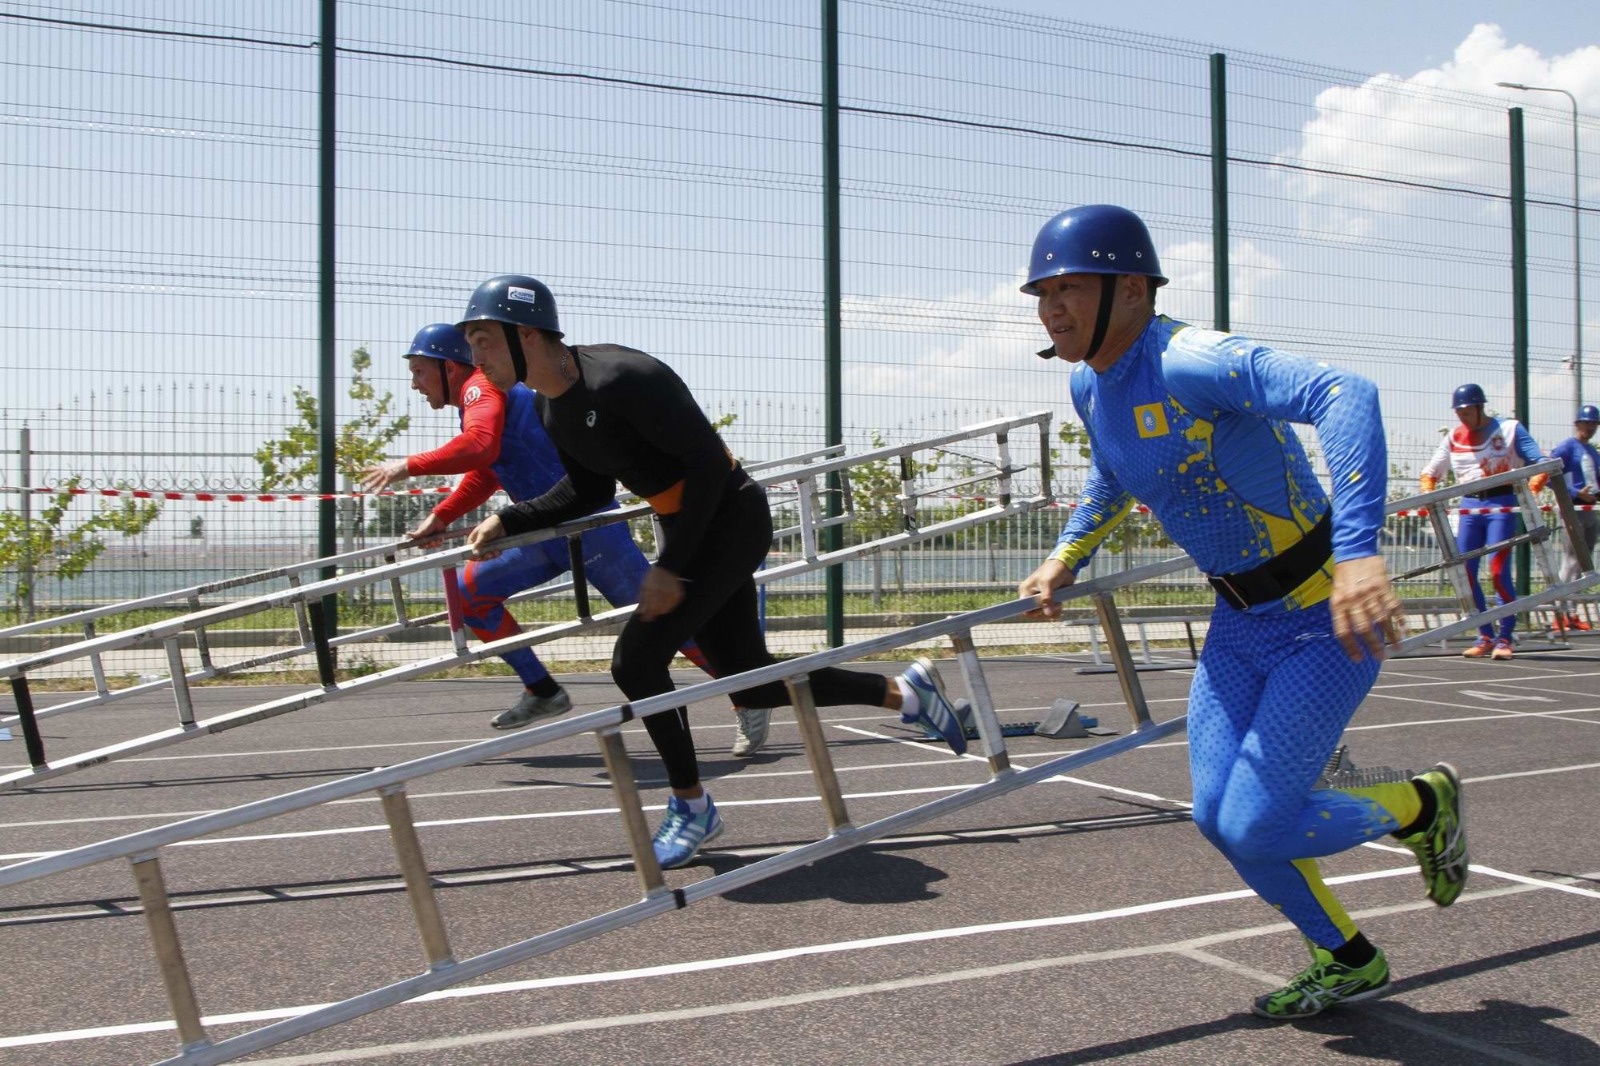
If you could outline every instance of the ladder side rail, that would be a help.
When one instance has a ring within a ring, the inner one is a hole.
[[[764,666],[725,678],[715,678],[635,702],[571,716],[498,737],[255,802],[132,833],[106,841],[0,867],[0,887],[157,848],[205,834],[233,828],[442,771],[507,756],[518,751],[679,707],[852,661],[884,651],[939,638],[980,625],[1003,621],[1035,608],[1037,602],[1032,597],[1002,603]],[[1068,586],[1055,594],[1059,601],[1081,598],[1192,566],[1188,557],[1179,557]],[[301,702],[320,694],[313,692],[289,697],[247,712],[260,717],[269,707]],[[348,682],[347,689],[373,687],[373,674]],[[438,663],[409,665],[405,673],[413,677]]]
[[[41,758],[28,770],[0,775],[0,790],[74,772],[129,755],[137,754],[273,717],[371,687],[424,676],[436,671],[478,661],[510,651],[583,632],[592,627],[623,619],[634,609],[631,605],[595,615],[591,623],[580,621],[557,623],[469,649],[462,633],[453,634],[459,644],[448,654],[397,666],[335,685],[318,687],[280,700],[225,713],[199,722],[195,733],[163,731],[74,755],[45,766]],[[1015,513],[1028,507],[1014,503],[1011,509],[977,513],[910,535],[899,534],[825,556],[815,561],[803,561],[757,572],[753,577],[758,584],[829,565],[830,560],[870,553],[889,543],[911,543],[1000,514]],[[304,653],[304,649],[294,649],[257,660],[262,662]],[[161,680],[148,686],[156,689],[167,684]],[[1189,561],[1173,568],[1182,569],[1193,564]]]
[[[1570,598],[1573,594],[1600,583],[1600,574],[1590,572],[1573,581],[1550,586],[1541,591],[1499,606],[1493,606],[1482,612],[1472,613],[1424,632],[1408,636],[1390,649],[1390,654],[1397,656],[1410,654],[1430,643],[1495,622],[1504,617],[1521,613],[1560,600]]]
[[[246,1055],[464,982],[714,896],[718,896],[962,810],[1164,738],[1187,728],[1187,715],[1160,722],[1146,730],[1103,741],[1093,747],[1069,753],[1027,769],[1001,775],[959,793],[948,795],[859,827],[846,828],[819,840],[679,889],[650,896],[636,903],[466,959],[445,971],[424,973],[263,1027],[163,1061],[160,1066],[210,1066]]]
[[[73,626],[118,614],[170,605],[178,601],[190,602],[199,597],[256,583],[286,579],[296,583],[302,573],[374,555],[391,554],[401,547],[415,547],[414,542],[403,540],[392,544],[366,548],[325,558],[287,564],[267,569],[201,583],[169,591],[98,606],[0,629],[0,638],[19,636],[45,629]],[[465,535],[465,531],[441,533],[441,537],[452,539]]]
[[[901,444],[887,446],[815,464],[798,471],[791,471],[776,480],[794,480],[798,475],[818,476],[870,462],[895,459],[920,451],[935,449],[945,445],[993,435],[1000,430],[1038,426],[1042,435],[1047,437],[1052,415],[1047,411],[1038,411],[1027,415],[998,419],[965,427],[952,432]]]
[[[1547,460],[1465,483],[1457,483],[1389,502],[1385,506],[1384,512],[1387,517],[1403,511],[1427,508],[1471,493],[1476,494],[1488,489],[1509,485],[1522,480],[1526,480],[1538,474],[1547,474],[1553,478],[1561,469],[1561,460]]]
[[[442,568],[474,558],[471,548],[462,547],[287,589],[204,610],[7,661],[0,662],[0,677],[7,677],[103,651],[114,650],[136,643],[160,640],[182,632],[274,608],[320,601],[323,597],[360,588],[408,574]],[[523,534],[496,543],[498,550],[535,543],[585,531],[618,521],[625,511],[610,511],[601,516],[587,516],[560,525]],[[639,508],[640,515],[649,508]]]
[[[393,556],[402,549],[419,547],[413,540],[399,540],[204,583],[0,629],[0,638],[75,625],[122,613],[160,606],[250,584],[285,578],[299,585],[301,575],[374,557]],[[754,479],[764,486],[790,481],[808,471],[779,469],[800,464],[810,464],[810,474],[825,473],[914,449],[931,447],[1010,427],[1038,424],[1046,436],[1050,417],[1049,412],[1038,412],[1027,416],[984,423],[911,444],[892,446],[860,456],[846,455],[842,444],[816,449],[792,456],[744,465],[747,473],[775,471]],[[612,521],[642,517],[650,513],[648,506],[641,503],[610,513]],[[452,540],[466,536],[467,529],[439,533],[439,539]],[[506,546],[537,542],[518,540]],[[341,589],[321,589],[319,595]]]
[[[320,581],[295,585],[287,590],[257,595],[235,603],[219,606],[16,659],[0,662],[0,677],[7,677],[43,666],[53,665],[99,651],[112,650],[147,640],[160,640],[168,635],[278,607],[296,604],[471,559],[473,554],[470,548],[459,547]],[[991,422],[934,438],[824,462],[805,469],[756,480],[761,483],[794,481],[881,458],[905,454],[991,432],[998,428],[1039,423],[1042,429],[1049,425],[1048,411],[1034,415]],[[639,504],[576,519],[551,527],[504,539],[497,545],[501,550],[571,535],[653,513],[647,505]],[[402,547],[415,547],[407,540],[281,567],[286,577],[353,559],[392,553]],[[227,582],[213,582],[210,587],[222,586]]]

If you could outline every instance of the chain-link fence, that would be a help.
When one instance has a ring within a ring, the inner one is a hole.
[[[627,343],[663,358],[687,380],[743,459],[766,460],[824,443],[824,244],[820,6],[599,0],[472,14],[439,3],[342,0],[337,4],[337,412],[353,418],[351,352],[371,352],[366,378],[408,423],[394,454],[436,447],[457,425],[407,391],[401,351],[421,324],[456,320],[473,285],[496,272],[531,271],[554,288],[569,341]],[[304,419],[295,393],[317,383],[319,5],[80,0],[72,6],[0,3],[9,46],[0,62],[5,149],[0,155],[0,307],[8,327],[0,457],[8,484],[253,492],[262,486],[256,451]],[[1016,291],[1029,243],[1041,221],[1072,203],[1122,202],[1148,219],[1168,275],[1161,310],[1204,326],[1213,324],[1212,52],[1190,42],[940,0],[847,0],[839,5],[844,442],[854,451],[1042,407],[1071,422],[1062,366],[1032,356],[1043,340],[1031,302]],[[1226,86],[1231,328],[1372,375],[1382,387],[1394,474],[1409,484],[1449,418],[1449,390],[1473,379],[1509,414],[1513,377],[1507,101],[1504,97],[1231,53]],[[39,609],[117,599],[316,554],[316,504],[172,500],[136,535],[102,534],[107,547],[81,577],[58,581],[41,562],[32,590]],[[1529,363],[1533,429],[1547,448],[1565,435],[1570,406],[1572,164],[1565,113],[1519,98],[1528,115]],[[854,567],[845,584],[876,603],[885,589],[1014,585],[1054,537],[1060,514]],[[108,502],[79,498],[58,519],[68,529]],[[1158,529],[1128,539],[1126,552],[1158,551]],[[1082,471],[1075,448],[1062,448],[1065,490]],[[3,581],[14,604],[19,568],[8,559]],[[369,536],[371,506],[345,532]],[[1600,145],[1600,127],[1583,118],[1584,144]]]

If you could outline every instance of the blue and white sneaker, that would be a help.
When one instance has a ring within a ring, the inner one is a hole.
[[[675,796],[670,796],[664,818],[653,839],[653,849],[661,869],[671,869],[686,865],[694,858],[702,845],[718,836],[723,831],[723,824],[715,805],[707,794],[707,810],[697,815],[690,808],[688,802]]]
[[[901,721],[907,724],[919,724],[942,738],[957,755],[964,754],[968,748],[964,725],[946,694],[936,665],[926,658],[919,658],[900,677],[916,692],[919,702],[918,710],[913,715],[902,712]]]

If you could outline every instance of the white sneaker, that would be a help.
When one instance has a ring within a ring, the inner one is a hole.
[[[736,733],[730,753],[736,757],[747,758],[753,755],[763,747],[767,740],[772,713],[772,708],[736,708]]]
[[[491,722],[493,728],[506,730],[519,728],[538,719],[558,716],[571,710],[572,702],[567,692],[562,688],[550,697],[537,696],[525,689],[517,704],[496,716]]]

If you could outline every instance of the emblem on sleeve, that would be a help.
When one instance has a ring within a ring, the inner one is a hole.
[[[472,386],[466,390],[462,398],[463,406],[469,406],[481,398],[481,391],[479,386]]]

